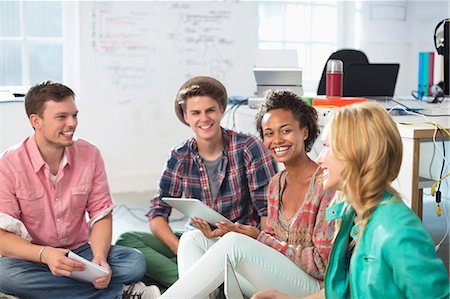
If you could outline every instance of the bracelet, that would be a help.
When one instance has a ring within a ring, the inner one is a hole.
[[[39,262],[43,263],[42,262],[42,256],[44,249],[48,246],[44,246],[40,249],[39,254]]]

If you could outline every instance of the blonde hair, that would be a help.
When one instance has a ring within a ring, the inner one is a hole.
[[[336,111],[329,123],[329,142],[335,156],[346,163],[341,175],[343,182],[342,191],[349,200],[358,203],[365,211],[360,220],[364,226],[372,214],[375,207],[380,203],[383,192],[386,191],[395,196],[400,197],[399,193],[390,185],[399,173],[402,159],[402,142],[396,124],[386,110],[380,104],[369,102],[347,106]]]

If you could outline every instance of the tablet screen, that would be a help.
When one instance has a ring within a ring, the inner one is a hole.
[[[189,198],[175,198],[163,197],[162,200],[164,202],[176,209],[185,215],[190,218],[196,217],[204,220],[213,225],[220,221],[229,221],[228,219],[201,201],[197,199]]]

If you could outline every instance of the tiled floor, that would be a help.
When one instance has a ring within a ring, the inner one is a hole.
[[[137,231],[149,231],[145,214],[147,212],[153,192],[146,192],[144,193],[127,193],[113,194],[113,199],[117,206],[113,215],[113,243],[121,233],[132,230]],[[444,212],[440,217],[436,216],[436,205],[433,197],[424,195],[424,200],[423,217],[425,225],[432,235],[435,244],[439,243],[442,239],[449,225],[444,216]],[[448,272],[449,268],[449,236],[443,241],[437,254],[443,260]],[[174,228],[182,228],[186,220],[181,213],[175,210],[172,214],[170,225]],[[440,206],[444,207],[445,202],[446,212],[450,215],[449,201],[444,199]]]

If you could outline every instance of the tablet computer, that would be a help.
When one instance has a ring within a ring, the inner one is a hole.
[[[73,271],[70,276],[72,278],[80,281],[91,282],[100,277],[106,276],[109,272],[107,269],[86,259],[71,251],[67,252],[67,257],[82,263],[86,266],[84,271]]]
[[[196,217],[202,219],[206,221],[210,224],[214,226],[216,222],[223,221],[231,221],[201,201],[197,199],[189,198],[175,198],[163,197],[162,200],[164,202],[176,209],[185,215],[190,218]]]

